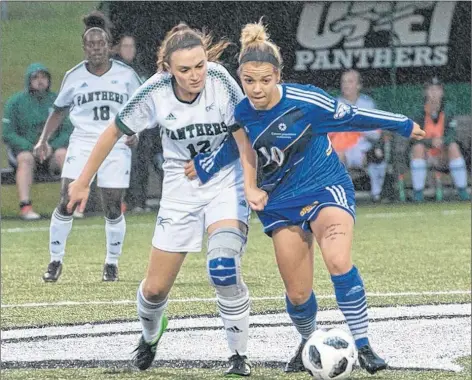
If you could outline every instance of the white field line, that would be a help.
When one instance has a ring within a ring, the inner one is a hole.
[[[369,213],[363,214],[362,211],[357,216],[357,218],[377,219],[390,218],[417,217],[421,217],[433,214],[438,214],[438,211],[424,212],[420,211],[402,212],[374,213]],[[45,232],[49,231],[49,226],[44,226],[42,227],[27,227],[5,228],[0,229],[2,234],[30,232]],[[451,210],[442,210],[439,214],[446,216],[465,214],[471,215],[471,212],[468,210],[449,209]],[[104,224],[81,225],[77,225],[72,228],[75,230],[104,229],[105,225]],[[129,223],[127,228],[146,228],[154,225],[154,221],[150,221],[149,223]],[[251,223],[260,224],[259,218],[252,217]]]
[[[71,306],[94,305],[120,305],[135,304],[137,300],[115,300],[111,301],[63,301],[47,303],[34,303],[12,304],[2,304],[0,308],[26,308],[49,307]],[[471,294],[471,290],[453,290],[449,291],[436,291],[414,292],[401,292],[379,293],[367,293],[367,297],[378,297],[382,298],[387,297],[398,297],[421,296],[459,295],[464,295]],[[187,298],[185,299],[171,299],[170,302],[175,303],[213,302],[215,302],[217,298]],[[251,301],[283,300],[284,296],[273,296],[271,297],[252,297]],[[316,295],[317,299],[334,299],[335,295]]]

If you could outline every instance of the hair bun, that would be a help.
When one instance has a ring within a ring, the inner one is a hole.
[[[257,23],[246,24],[241,33],[240,41],[243,49],[249,45],[253,43],[261,43],[265,42],[269,40],[269,36],[264,25],[263,26],[262,19]]]
[[[110,27],[109,23],[104,14],[98,11],[94,11],[90,13],[90,14],[83,17],[83,21],[85,25],[86,29],[91,29],[89,28],[97,27],[105,30],[110,28]]]

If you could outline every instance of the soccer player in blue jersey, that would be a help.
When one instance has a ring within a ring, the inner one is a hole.
[[[322,90],[310,85],[280,84],[282,61],[279,48],[268,39],[264,25],[260,23],[246,25],[242,31],[239,73],[246,96],[236,107],[235,114],[237,125],[233,126],[233,135],[238,147],[243,168],[246,198],[252,209],[256,211],[264,227],[264,232],[272,238],[278,267],[285,285],[287,311],[302,339],[295,355],[286,366],[286,372],[304,371],[301,355],[305,342],[315,329],[317,304],[313,289],[313,237],[318,244],[333,283],[338,306],[343,313],[357,346],[359,365],[372,374],[387,367],[386,362],[375,353],[369,344],[367,306],[364,285],[358,270],[352,263],[351,250],[355,213],[355,196],[353,184],[345,168],[332,148],[327,133],[341,131],[365,131],[382,129],[394,131],[406,137],[421,139],[425,134],[416,123],[404,116],[376,110],[365,110],[339,102]],[[235,142],[229,139],[222,148],[209,155],[196,157],[193,162],[197,176],[204,181],[234,157]],[[256,161],[263,171],[260,185],[256,180]]]

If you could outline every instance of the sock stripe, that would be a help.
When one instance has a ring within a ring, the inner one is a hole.
[[[359,307],[354,305],[356,304],[360,304],[361,302],[366,300],[365,293],[363,290],[363,296],[357,300],[349,301],[341,302],[343,301],[338,301],[338,305],[341,306],[351,308]]]
[[[364,313],[367,309],[367,304],[365,303],[361,308],[354,310],[350,309],[346,310],[343,308],[343,313],[347,318],[347,316],[358,315]]]
[[[105,218],[106,222],[110,224],[116,224],[120,223],[123,219],[124,215],[122,213],[118,218],[114,219],[110,219],[106,217]]]
[[[71,221],[73,219],[72,216],[73,215],[68,216],[60,214],[56,208],[54,211],[53,216],[60,221],[65,222]]]
[[[217,305],[221,313],[227,315],[237,315],[241,314],[245,312],[250,309],[250,304],[249,299],[246,299],[244,303],[240,305],[232,306],[223,305],[218,300]]]

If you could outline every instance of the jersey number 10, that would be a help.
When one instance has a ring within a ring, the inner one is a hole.
[[[274,162],[280,167],[283,163],[285,158],[285,155],[283,151],[279,148],[274,146],[270,148],[270,154],[266,147],[262,147],[257,150],[261,153],[261,155],[267,160],[263,163],[262,167],[264,167]]]

